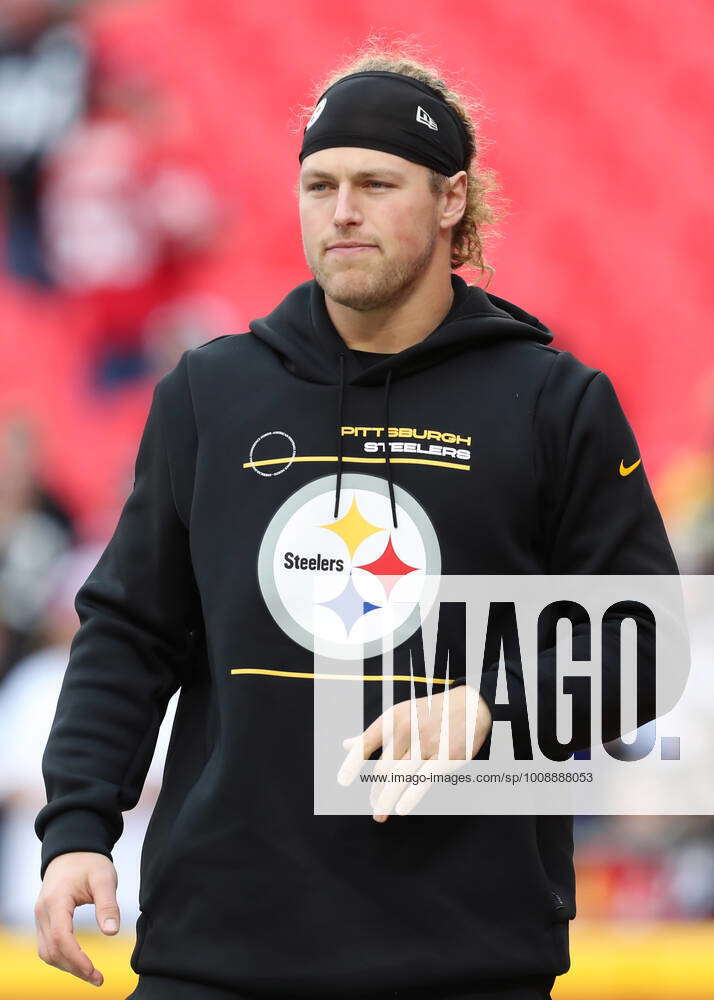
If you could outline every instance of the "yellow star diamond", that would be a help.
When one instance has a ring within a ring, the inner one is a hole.
[[[330,524],[320,525],[326,529],[335,532],[346,544],[350,553],[350,557],[354,557],[355,552],[362,542],[371,535],[384,529],[371,523],[365,519],[359,510],[355,497],[353,496],[351,505],[347,513],[340,519]]]

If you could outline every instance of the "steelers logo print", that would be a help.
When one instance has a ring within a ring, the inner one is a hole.
[[[375,476],[349,473],[342,476],[339,513],[334,517],[336,476],[325,476],[304,486],[285,501],[272,518],[261,542],[258,558],[258,576],[262,595],[274,620],[285,633],[303,647],[337,659],[357,659],[385,652],[409,638],[435,601],[441,567],[440,549],[434,527],[419,502],[399,485],[394,485],[398,527],[394,529],[387,481]]]

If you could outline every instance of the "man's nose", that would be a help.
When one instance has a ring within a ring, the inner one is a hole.
[[[335,226],[343,226],[352,223],[357,223],[361,222],[361,216],[357,199],[353,190],[346,184],[338,186],[333,219]]]

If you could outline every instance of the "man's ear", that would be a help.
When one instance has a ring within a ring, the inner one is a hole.
[[[466,204],[468,177],[467,172],[462,170],[448,178],[448,184],[444,189],[445,201],[440,224],[442,228],[451,228],[456,226],[461,219],[466,209]]]

